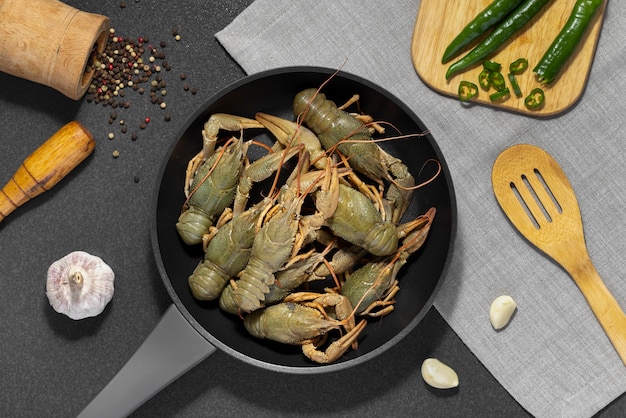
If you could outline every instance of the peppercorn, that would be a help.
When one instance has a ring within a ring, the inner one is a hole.
[[[96,103],[112,109],[126,109],[130,107],[131,101],[126,99],[131,95],[130,89],[142,95],[148,90],[151,102],[163,109],[169,108],[164,98],[167,94],[167,84],[163,70],[170,71],[173,66],[165,59],[166,55],[163,49],[167,47],[167,40],[162,40],[155,44],[150,44],[149,37],[141,36],[134,39],[117,34],[114,28],[111,28],[104,50],[98,54],[94,52],[94,58],[92,65],[94,76],[86,94],[86,101],[90,103]],[[150,116],[140,121],[139,128],[135,132],[131,132],[131,141],[137,140],[139,130],[144,130],[150,122]],[[109,125],[119,119],[116,112],[110,112],[108,119]],[[128,127],[121,118],[120,123],[120,131],[123,135],[128,132]],[[181,40],[177,29],[172,29],[172,36],[177,40]],[[196,90],[185,83],[184,90],[196,94]],[[122,0],[119,4],[122,9],[126,6],[129,0]],[[183,72],[179,72],[180,79],[185,80],[188,76]],[[167,122],[171,121],[171,114],[166,114],[163,118]],[[112,139],[114,135],[111,131]]]

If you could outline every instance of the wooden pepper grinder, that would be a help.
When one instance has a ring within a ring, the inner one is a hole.
[[[41,84],[51,87],[76,101],[83,96],[92,80],[94,71],[91,65],[96,55],[102,53],[109,35],[110,21],[105,16],[83,12],[56,0],[0,0],[0,71]]]
[[[0,191],[0,222],[18,207],[33,198],[48,190],[54,186],[85,159],[93,150],[95,146],[95,141],[92,135],[86,128],[76,121],[72,121],[64,126],[25,159],[12,178]]]

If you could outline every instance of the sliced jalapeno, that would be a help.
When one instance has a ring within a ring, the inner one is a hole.
[[[543,106],[545,99],[544,91],[540,88],[534,88],[530,93],[525,99],[525,106],[532,110],[537,110]]]
[[[489,78],[490,84],[498,91],[502,91],[506,86],[505,80],[503,75],[499,72],[493,71],[490,72]]]
[[[510,72],[514,74],[518,75],[524,72],[528,67],[528,60],[524,58],[520,58],[510,64],[509,67]]]
[[[502,67],[501,64],[490,60],[486,60],[484,61],[483,62],[483,66],[484,68],[494,72],[500,72]]]
[[[479,85],[485,90],[489,90],[489,89],[491,85],[489,77],[491,72],[491,71],[485,68],[484,68],[479,75],[478,80],[479,78]]]
[[[458,95],[459,99],[463,102],[467,102],[474,98],[478,95],[478,89],[477,85],[471,82],[464,80],[460,82],[458,90]]]
[[[507,87],[503,89],[494,93],[489,96],[491,101],[503,101],[510,95],[510,91]]]
[[[518,98],[522,96],[522,94],[521,90],[514,73],[508,73],[508,78],[512,87],[514,93]]]

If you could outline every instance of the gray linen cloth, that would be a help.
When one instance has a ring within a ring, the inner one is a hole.
[[[452,263],[444,286],[434,306],[476,356],[523,407],[538,417],[589,417],[626,391],[626,369],[571,278],[559,267],[525,242],[507,221],[493,195],[490,178],[493,161],[502,150],[517,143],[531,143],[548,151],[560,164],[575,189],[581,209],[590,256],[606,284],[622,307],[626,307],[626,188],[626,153],[623,145],[626,138],[626,78],[622,73],[626,65],[626,34],[621,23],[626,21],[626,2],[610,2],[586,90],[574,109],[553,119],[542,120],[481,106],[464,107],[456,100],[431,91],[419,78],[411,62],[410,47],[419,1],[400,0],[389,2],[370,0],[331,1],[327,0],[257,0],[215,37],[248,74],[276,67],[310,65],[338,68],[345,62],[343,70],[371,80],[400,98],[421,118],[440,146],[450,168],[458,199],[458,232]],[[488,310],[492,300],[503,293],[515,297],[519,308],[508,327],[496,333],[489,323]],[[433,353],[445,362],[446,352]]]

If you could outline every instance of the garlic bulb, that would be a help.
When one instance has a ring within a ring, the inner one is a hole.
[[[62,313],[75,320],[96,316],[101,313],[112,298],[114,290],[114,272],[101,258],[82,251],[75,251],[51,264],[48,270],[46,292],[49,302],[56,312]]]

